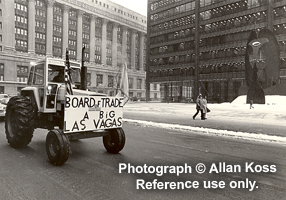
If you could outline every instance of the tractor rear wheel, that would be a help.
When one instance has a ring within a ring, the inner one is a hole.
[[[59,129],[55,129],[48,132],[46,139],[46,151],[49,159],[52,164],[57,165],[63,165],[68,159],[70,151],[69,140],[67,135],[63,134],[63,131]]]
[[[103,137],[103,143],[106,150],[111,153],[115,153],[113,154],[120,152],[123,148],[125,144],[125,134],[122,128],[117,128],[113,129],[110,129],[106,130],[110,133],[108,135]]]
[[[32,104],[28,98],[21,96],[15,96],[10,99],[8,103],[6,108],[5,125],[5,131],[8,142],[13,148],[19,148],[27,146],[31,141],[35,127],[36,123],[36,114],[33,108]]]

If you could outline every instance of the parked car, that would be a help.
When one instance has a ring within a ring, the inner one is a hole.
[[[0,103],[6,105],[7,105],[8,102],[10,98],[8,94],[0,94]]]
[[[0,104],[0,120],[3,121],[5,117],[6,109],[6,105],[5,105],[1,103]]]
[[[131,101],[138,101],[138,97],[136,96],[132,97],[131,96]]]

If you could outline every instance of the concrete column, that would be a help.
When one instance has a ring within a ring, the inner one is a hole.
[[[51,57],[52,55],[53,36],[53,7],[55,0],[48,0],[47,3],[47,18],[46,35],[46,56]]]
[[[28,52],[34,54],[35,52],[35,0],[29,0],[28,5]]]
[[[228,83],[228,97],[227,101],[230,102],[233,100],[234,96],[233,84],[233,80],[229,80]]]
[[[104,19],[102,21],[102,36],[101,51],[101,62],[102,64],[106,64],[106,51],[107,35],[107,26],[108,20]]]
[[[69,11],[70,7],[65,5],[63,7],[63,22],[62,39],[62,58],[65,59],[66,57],[66,50],[68,47],[68,27],[69,21],[68,23],[69,15]]]
[[[135,65],[135,59],[136,55],[135,48],[136,44],[135,46],[136,40],[135,42],[136,36],[137,31],[136,30],[132,30],[131,33],[131,69],[135,69],[136,68]]]
[[[113,23],[113,31],[112,46],[112,66],[115,66],[113,67],[117,66],[117,37],[118,29],[118,25],[119,24]]]
[[[223,102],[224,100],[225,86],[224,81],[220,81],[219,83],[220,85],[220,102]]]
[[[208,94],[207,98],[209,98],[206,100],[210,101],[213,101],[214,97],[216,94],[214,94],[214,85],[213,81],[209,81],[207,82],[208,86],[207,88],[208,90]]]
[[[84,13],[83,11],[79,10],[78,9],[77,16],[77,47],[76,60],[81,61],[82,55],[81,56],[82,52],[82,46],[83,48],[82,39],[82,27],[83,29],[82,24],[82,17]]]
[[[199,30],[200,26],[200,0],[195,0],[195,72],[194,76],[195,81],[194,88],[194,96],[197,97],[200,92],[199,89],[199,57],[200,51],[199,46],[200,38],[200,34]]]
[[[143,70],[144,68],[144,40],[145,34],[142,32],[140,32],[139,45],[139,70]]]
[[[7,1],[3,2],[2,0],[2,5],[0,5],[5,7],[1,10],[7,11],[2,17],[1,21],[3,22],[2,30],[3,32],[3,40],[4,51],[14,51],[15,49],[15,25],[14,21],[13,23],[10,21],[13,21],[15,17],[15,14],[14,1]]]
[[[126,61],[127,63],[127,50],[126,52],[127,48],[127,34],[128,28],[124,26],[122,26],[122,60],[121,62],[123,65]]]
[[[92,15],[91,14],[90,23],[90,49],[89,47],[90,51],[90,58],[89,62],[94,63],[95,55],[95,22],[96,16]]]
[[[268,1],[267,6],[267,28],[272,31],[273,31],[273,27],[274,15],[273,16],[274,1],[272,0],[268,0],[267,3]]]

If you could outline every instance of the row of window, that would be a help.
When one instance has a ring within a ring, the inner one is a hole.
[[[250,0],[244,0],[234,3],[233,3],[202,12],[200,14],[203,20],[219,17],[243,11],[254,7],[258,7],[262,5],[266,4],[266,1]],[[174,16],[174,15],[190,11],[195,9],[195,1],[166,10],[155,14],[151,14],[151,20],[154,21],[169,17],[170,16]],[[163,5],[168,5],[171,1],[166,0],[164,1],[160,1],[159,3],[155,3],[151,4],[151,10],[155,10],[160,7],[163,7]],[[203,0],[199,3],[201,3],[201,7],[203,7],[212,3],[217,3],[210,0],[206,1],[205,3]]]
[[[273,10],[274,16],[275,19],[283,17],[286,17],[286,6],[281,7],[283,6],[276,8]]]
[[[188,29],[177,31],[166,34],[165,34],[150,38],[151,44],[157,44],[161,42],[172,41],[178,39],[187,37],[192,36],[196,35],[195,34],[195,29],[193,28],[188,28]]]
[[[266,15],[266,11],[262,11],[260,12],[259,12],[243,16],[232,18],[225,20],[215,22],[200,26],[201,32],[209,32],[225,30],[237,27],[239,27],[253,24],[265,22],[267,17]],[[155,32],[164,30],[168,30],[177,27],[183,26],[194,23],[195,17],[195,15],[190,15],[188,16],[183,17],[173,20],[168,21],[157,25],[151,26],[151,32]],[[203,16],[201,12],[200,16],[202,19],[206,17],[205,16],[204,14]]]
[[[46,23],[42,21],[36,20],[35,21],[36,28],[37,27],[45,29],[46,27]],[[55,26],[54,27],[55,29]]]
[[[150,8],[152,11],[157,9],[162,8],[166,6],[171,5],[175,3],[182,1],[180,0],[162,0],[155,2],[150,5]]]
[[[274,34],[278,35],[281,34],[286,34],[286,24],[285,23],[283,24],[278,24],[273,26],[273,30]]]
[[[28,76],[28,66],[17,66],[17,82],[27,82]],[[4,70],[5,68],[3,63],[0,63],[0,81],[4,81]]]
[[[263,0],[259,1],[255,0],[256,1],[246,0],[245,1],[241,1],[239,2],[233,3],[219,7],[214,8],[200,13],[202,21],[203,20],[212,19],[214,18],[232,14],[239,12],[246,11],[244,10],[250,9],[254,7],[258,7],[266,4],[267,2]]]
[[[248,15],[237,17],[226,20],[215,22],[200,26],[200,32],[202,33],[206,33],[220,31],[228,30],[234,28],[246,26],[250,25],[255,24],[266,22],[266,12],[265,13],[264,11],[260,13],[260,12]]]
[[[235,63],[237,64],[230,63],[229,64],[225,64],[211,65],[201,66],[198,68],[199,72],[199,74],[203,74],[220,73],[241,72],[245,71],[245,65],[243,64]],[[194,67],[190,67],[186,68],[182,68],[166,69],[155,70],[150,73],[151,78],[152,77],[179,76],[193,76],[195,75],[195,71]]]
[[[25,47],[26,49],[27,45],[27,41],[22,40],[18,39],[16,39],[15,43],[16,41],[16,46],[23,47]]]
[[[61,47],[54,46],[53,49],[53,54],[56,55],[61,56],[62,52],[62,51]]]
[[[78,35],[77,34],[77,32],[73,30],[69,30],[69,35],[74,36]]]
[[[77,22],[73,20],[69,20],[69,25],[76,27],[77,26]]]
[[[54,6],[53,9],[54,14],[56,14],[61,15],[62,13],[62,9],[60,7]]]
[[[99,1],[99,2],[96,0],[92,0],[92,2],[97,4],[98,2],[99,4],[99,5],[107,8],[108,9],[112,9],[110,10],[116,11],[121,14],[126,16],[126,15],[131,18],[134,19],[138,20],[138,17],[130,13],[126,13],[124,10],[118,9],[117,8],[104,3]],[[142,22],[146,23],[146,19],[145,22],[142,18]]]
[[[62,20],[62,16],[58,15],[56,15],[56,17],[55,15],[53,19],[55,20],[53,21],[60,22],[61,24]]]
[[[15,21],[20,23],[27,24],[28,22],[28,21],[27,17],[16,15],[15,16]]]
[[[27,29],[19,28],[15,28],[15,34],[24,35],[22,36],[27,36],[27,32],[28,34]]]
[[[231,47],[233,48],[218,49],[211,51],[201,52],[199,58],[201,60],[218,59],[223,58],[238,57],[243,56],[245,55],[246,47]],[[184,55],[180,55],[165,57],[160,58],[151,60],[151,65],[162,65],[175,64],[189,62],[194,62],[195,60],[195,54],[188,54]],[[180,46],[180,48],[183,48],[181,45]]]
[[[37,39],[42,39],[42,40],[45,40],[45,34],[36,32],[36,37]],[[55,38],[58,38],[58,37],[54,37],[54,41],[55,41]],[[60,39],[60,38],[59,38]]]
[[[46,18],[46,11],[44,10],[36,9],[36,16],[40,16],[41,17]]]
[[[85,39],[89,40],[90,39],[89,34],[83,33],[83,39]]]
[[[43,54],[45,54],[45,47],[46,49],[45,44],[40,43],[36,42],[38,43],[35,43],[35,49],[36,53]]]
[[[62,41],[63,40],[59,37],[54,36],[53,39],[54,42],[57,43],[61,43]]]
[[[172,16],[187,12],[188,12],[195,9],[195,2],[192,2],[178,6],[175,7],[161,12],[155,14],[151,14],[150,17],[151,21],[155,21]]]
[[[74,40],[68,40],[68,44],[72,46],[76,46],[76,41]]]
[[[189,15],[184,17],[183,17],[172,20],[165,22],[164,22],[160,24],[151,26],[151,32],[155,32],[165,30],[171,29],[177,27],[184,26],[189,24],[193,24],[195,19],[195,15]]]
[[[109,75],[108,76],[108,82],[107,87],[112,88],[116,87],[116,83],[118,83],[121,77],[117,77],[116,75],[116,77]],[[103,75],[101,74],[97,74],[96,77],[96,86],[102,85],[103,83]],[[128,78],[128,82],[130,90],[131,89],[135,89],[133,88],[134,86],[134,79],[132,78]],[[142,79],[137,79],[137,89],[142,89]],[[89,72],[88,78],[87,80],[90,84],[91,86],[91,75]],[[157,88],[158,87],[154,87],[156,91]]]
[[[26,5],[21,4],[17,3],[15,3],[14,6],[14,8],[20,11],[27,12],[27,10],[28,10]]]
[[[87,43],[83,43],[83,46],[87,49],[89,49],[90,45]]]

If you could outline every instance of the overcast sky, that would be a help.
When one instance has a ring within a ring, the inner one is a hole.
[[[136,12],[145,16],[147,16],[147,0],[109,0],[123,6]]]

